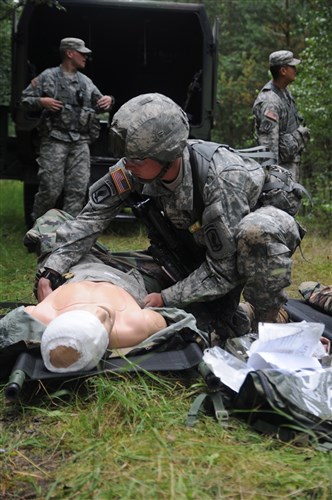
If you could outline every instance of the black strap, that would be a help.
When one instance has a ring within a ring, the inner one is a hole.
[[[198,171],[198,167],[197,160],[194,154],[193,149],[189,143],[188,147],[190,158],[190,163],[192,172],[193,184],[193,204],[195,215],[201,224],[202,220],[202,216],[204,209],[204,205],[202,193],[204,185],[206,182],[208,172],[208,168],[204,170],[203,175],[201,174],[199,177]]]

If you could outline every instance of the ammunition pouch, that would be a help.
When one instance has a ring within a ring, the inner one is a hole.
[[[61,111],[53,113],[49,115],[52,123],[52,128],[59,130],[77,132],[78,130],[78,109],[69,104],[65,104]]]
[[[282,210],[293,216],[297,214],[300,209],[302,197],[304,192],[310,198],[309,194],[301,184],[294,182],[290,173],[288,170],[276,165],[268,167],[268,178],[264,185],[258,201],[259,206],[273,206]]]
[[[79,118],[79,130],[80,134],[89,135],[90,141],[93,142],[98,139],[100,132],[101,126],[99,121],[94,110],[90,108],[84,107],[81,110]]]

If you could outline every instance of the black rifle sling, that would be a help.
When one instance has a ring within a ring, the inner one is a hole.
[[[193,208],[196,216],[200,223],[202,222],[202,215],[205,208],[202,195],[204,186],[206,182],[208,173],[209,165],[213,155],[215,152],[221,145],[216,143],[207,142],[205,143],[198,143],[194,145],[188,144],[187,145],[189,151],[191,170],[192,170],[193,186]],[[196,154],[200,154],[202,161],[198,162]]]

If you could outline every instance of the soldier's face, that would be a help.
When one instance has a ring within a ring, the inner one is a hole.
[[[139,181],[144,182],[150,182],[154,180],[160,173],[163,167],[160,163],[155,160],[151,158],[146,158],[142,160],[138,159],[126,158],[123,161],[125,168],[131,172]]]
[[[84,53],[81,53],[75,50],[71,50],[73,51],[70,51],[70,58],[72,62],[73,65],[78,69],[83,69],[85,66],[89,55]]]
[[[296,66],[285,66],[284,69],[284,75],[288,82],[289,83],[293,82],[296,78],[297,70],[296,71]]]

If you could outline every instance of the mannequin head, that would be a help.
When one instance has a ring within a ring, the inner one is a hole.
[[[109,334],[102,323],[95,314],[82,310],[74,310],[62,314],[52,320],[46,328],[41,340],[41,352],[44,363],[47,369],[51,371],[60,373],[68,371],[87,371],[93,369],[101,359],[107,349],[109,341]]]

